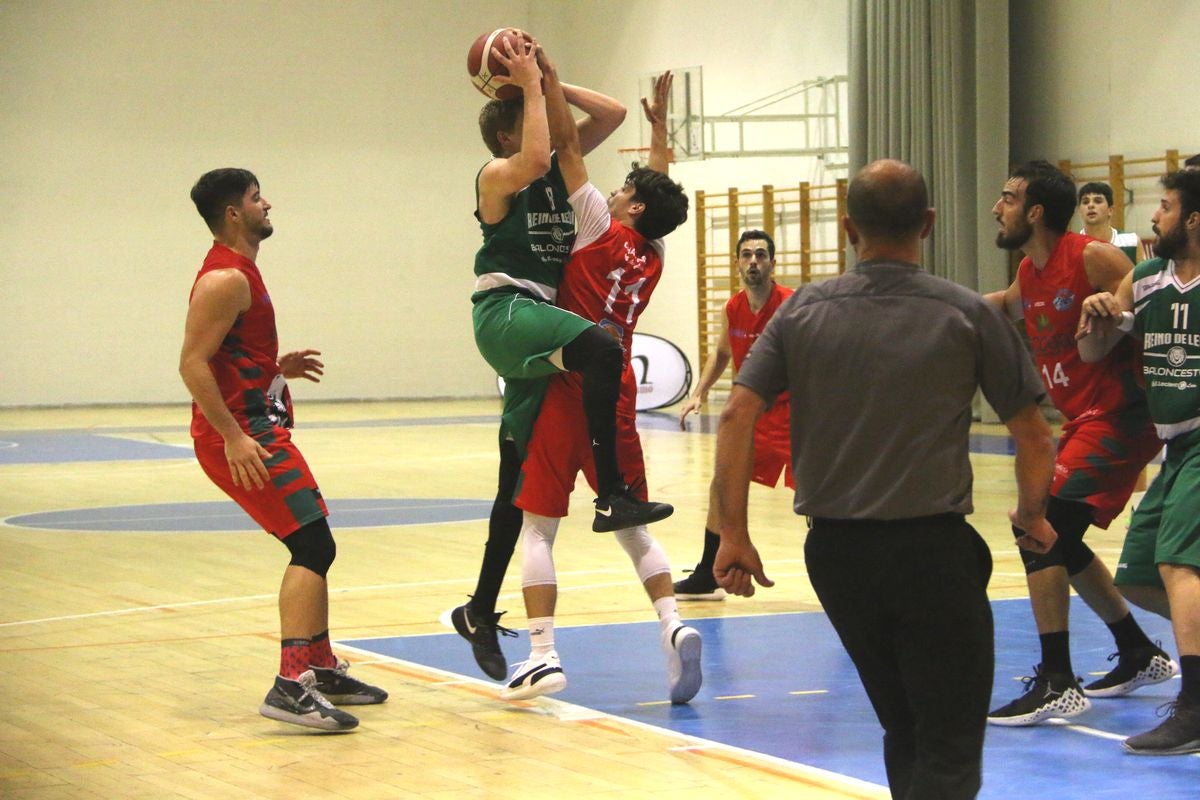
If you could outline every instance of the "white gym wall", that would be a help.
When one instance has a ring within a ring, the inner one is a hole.
[[[299,387],[299,399],[494,396],[495,382],[472,343],[469,300],[478,229],[473,219],[473,177],[487,155],[474,123],[481,101],[465,73],[465,50],[476,34],[501,25],[525,26],[543,39],[565,78],[615,95],[630,108],[626,126],[589,160],[595,183],[607,191],[624,175],[614,149],[638,144],[637,76],[665,67],[703,65],[706,110],[719,113],[807,78],[846,71],[846,0],[776,0],[743,7],[714,0],[615,0],[482,3],[463,0],[243,0],[11,0],[0,5],[0,32],[6,74],[0,84],[0,255],[0,406],[186,401],[176,367],[187,293],[210,239],[187,194],[197,176],[216,166],[245,166],[259,174],[277,230],[258,258],[277,309],[282,347],[320,347],[328,366],[324,384]],[[1184,141],[1198,129],[1184,89],[1200,58],[1189,41],[1198,6],[1188,2],[1012,2],[1014,19],[1037,21],[1049,46],[1020,56],[1026,66],[1013,72],[1013,115],[1031,122],[1012,138],[1015,155],[1154,151]],[[640,328],[677,342],[695,363],[694,230],[690,224],[672,235],[668,268]],[[780,159],[729,159],[676,165],[675,175],[690,191],[808,180],[811,166]],[[1083,91],[1075,70],[1097,69],[1083,57],[1093,50],[1110,61],[1099,79],[1110,84]],[[1080,25],[1097,7],[1108,12],[1107,24]],[[1180,24],[1161,24],[1165,8]]]

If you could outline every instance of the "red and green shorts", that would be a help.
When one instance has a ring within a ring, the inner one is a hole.
[[[303,457],[292,441],[288,430],[274,425],[271,429],[254,437],[271,455],[264,461],[270,477],[261,489],[240,487],[234,484],[224,449],[224,440],[218,436],[195,439],[194,448],[200,465],[210,480],[229,496],[265,530],[281,540],[310,522],[328,516],[328,511],[312,473]]]
[[[1149,462],[1163,447],[1148,416],[1139,410],[1128,412],[1125,416],[1105,415],[1078,418],[1064,425],[1058,446],[1050,495],[1065,500],[1085,503],[1093,507],[1093,523],[1104,530],[1126,506],[1138,477]]]

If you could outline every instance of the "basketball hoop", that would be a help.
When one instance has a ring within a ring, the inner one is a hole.
[[[651,151],[651,147],[628,147],[626,148],[618,148],[617,152],[623,164],[628,164],[635,163],[641,167],[647,167]],[[668,148],[667,153],[667,157],[668,163],[675,163],[674,148]]]

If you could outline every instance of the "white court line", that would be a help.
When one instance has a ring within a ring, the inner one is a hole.
[[[1047,724],[1064,728],[1082,734],[1114,741],[1123,742],[1128,736],[1073,723],[1065,719],[1047,719]],[[1200,753],[1185,754],[1195,758],[1200,758]]]
[[[682,740],[687,744],[668,747],[667,752],[709,750],[727,753],[753,763],[760,763],[816,781],[823,782],[832,790],[842,789],[863,794],[878,794],[879,800],[885,800],[890,796],[886,787],[856,778],[809,765],[684,733],[660,726],[573,704],[550,697],[541,697],[525,702],[532,710],[565,722],[578,721],[603,720],[652,732],[670,738]],[[435,685],[474,685],[496,690],[497,684],[444,670],[339,643],[338,648],[353,651],[373,659],[374,663],[387,662],[445,678]],[[498,707],[509,707],[506,703],[497,699]]]
[[[277,593],[151,605],[53,617],[5,622],[0,623],[0,628],[97,618],[176,609],[277,599]],[[380,584],[355,587],[330,588],[329,595],[349,594],[363,592],[397,590],[425,587],[450,586],[473,583],[476,578],[460,578],[428,581]],[[569,577],[581,577],[599,575],[623,574],[627,570],[614,568],[563,572],[559,575]],[[579,591],[597,587],[625,586],[629,581],[567,587],[560,587],[560,591]],[[520,596],[519,592],[503,595],[506,599]],[[444,613],[445,624],[449,626],[448,611]]]

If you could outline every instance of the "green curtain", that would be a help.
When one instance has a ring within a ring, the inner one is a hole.
[[[994,246],[995,225],[990,211],[1008,172],[1008,0],[850,0],[849,83],[850,171],[883,157],[898,158],[916,166],[926,177],[938,218],[925,252],[925,264],[932,272],[974,289],[988,291],[1007,286],[1007,258]]]

